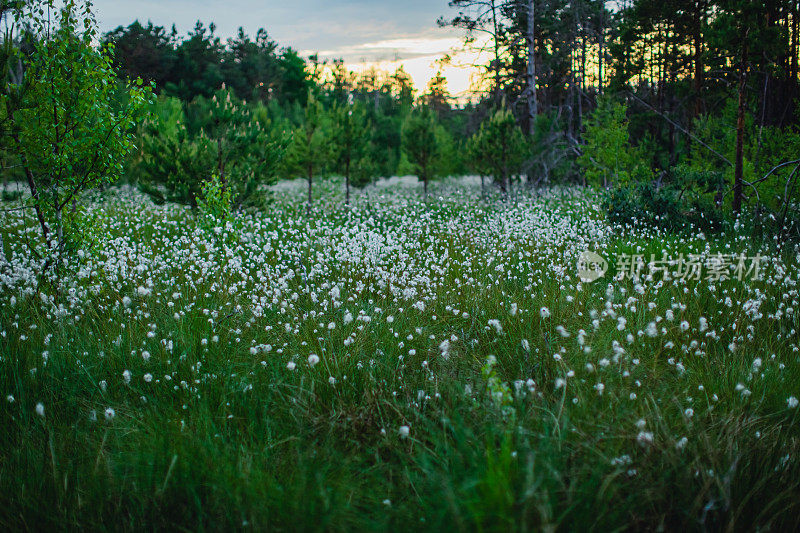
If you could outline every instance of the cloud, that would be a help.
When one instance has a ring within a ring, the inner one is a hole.
[[[373,67],[393,72],[401,64],[409,72],[418,91],[423,91],[438,69],[436,60],[461,45],[462,37],[458,29],[437,27],[436,21],[439,17],[453,14],[445,0],[405,0],[401,4],[394,0],[225,0],[95,0],[94,4],[101,30],[108,31],[120,25],[127,25],[137,19],[170,28],[174,22],[179,33],[184,35],[193,28],[197,20],[216,23],[216,34],[223,38],[234,36],[240,26],[252,36],[262,27],[282,46],[290,46],[305,55],[318,53],[322,59],[344,59],[349,69],[360,70]],[[453,64],[445,68],[444,73],[454,94],[466,94],[475,69],[459,67],[459,63],[473,63],[471,56],[456,53]]]
[[[461,44],[461,39],[454,37],[445,37],[431,38],[423,35],[413,37],[402,37],[346,46],[328,50],[306,50],[302,52],[306,54],[318,53],[322,58],[329,59],[342,58],[346,61],[376,61],[406,59],[435,55],[440,55],[450,53]]]
[[[448,11],[446,2],[434,0],[406,0],[400,5],[396,1],[382,0],[229,0],[223,2],[212,0],[95,0],[95,7],[102,30],[108,30],[120,25],[126,25],[137,19],[169,27],[174,23],[182,34],[191,29],[196,21],[214,22],[218,28],[217,33],[223,37],[233,36],[240,25],[253,35],[260,26],[264,28],[283,45],[299,49],[331,49],[417,34],[421,31],[431,32],[436,30],[436,19]]]

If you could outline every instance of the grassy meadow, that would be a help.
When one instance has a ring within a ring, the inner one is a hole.
[[[367,188],[346,208],[338,182],[320,184],[312,209],[307,212],[302,188],[282,187],[265,211],[240,214],[223,226],[207,227],[185,205],[157,205],[131,187],[119,187],[94,195],[86,205],[90,239],[63,264],[42,274],[40,261],[29,249],[41,240],[31,215],[14,200],[2,203],[0,283],[0,525],[3,530],[488,530],[796,530],[800,525],[800,320],[798,310],[799,253],[796,245],[756,240],[738,226],[710,235],[690,228],[669,234],[655,228],[610,226],[595,194],[578,188],[520,192],[511,200],[482,192],[475,182],[450,180],[433,185],[429,197],[402,183]],[[662,257],[764,256],[759,269],[737,277],[735,261],[719,279],[663,279],[661,274],[615,279],[623,254]],[[578,279],[577,260],[588,249],[609,260],[607,275],[589,284]]]

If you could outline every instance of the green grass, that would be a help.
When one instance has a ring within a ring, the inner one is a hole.
[[[284,193],[268,212],[243,215],[217,235],[198,230],[190,212],[175,206],[156,206],[125,188],[92,202],[98,246],[54,275],[39,276],[22,234],[31,223],[19,212],[5,212],[2,234],[8,260],[0,284],[0,525],[5,529],[117,529],[437,530],[796,529],[800,524],[800,419],[788,399],[800,396],[797,248],[758,245],[739,235],[664,235],[656,229],[607,227],[591,194],[563,190],[508,203],[443,183],[425,203],[416,190],[378,190],[361,196],[349,211],[331,186],[321,189],[316,209],[307,217],[301,194]],[[666,282],[603,279],[580,285],[574,272],[578,253],[590,247],[608,256],[636,253],[762,252],[773,259],[762,280]],[[744,312],[747,301],[762,300],[757,314]],[[699,331],[700,316],[708,319],[708,330]],[[645,332],[657,320],[655,337]],[[450,342],[446,359],[440,345]]]

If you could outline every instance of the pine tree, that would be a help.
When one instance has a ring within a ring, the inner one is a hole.
[[[504,193],[509,194],[511,190],[511,177],[521,171],[521,166],[529,150],[526,140],[513,115],[509,110],[502,108],[493,112],[481,125],[479,131],[469,140],[468,149],[473,168],[482,176],[489,175],[498,183]]]
[[[437,167],[441,153],[437,131],[437,126],[434,113],[428,107],[422,106],[416,108],[408,115],[403,123],[401,132],[402,138],[402,149],[418,174],[419,179],[423,182],[424,193],[427,198],[429,181],[435,177],[437,172]]]
[[[636,177],[643,159],[635,148],[631,147],[626,114],[626,107],[613,101],[608,97],[601,97],[598,102],[598,106],[586,122],[586,144],[578,162],[588,180],[604,187],[627,185]]]
[[[345,177],[346,193],[346,204],[350,204],[350,188],[353,171],[357,170],[361,179],[361,168],[355,169],[365,163],[371,135],[371,126],[367,118],[363,104],[357,103],[334,106],[331,112],[333,120],[333,128],[332,141],[336,165]]]
[[[324,106],[310,93],[304,111],[304,122],[293,133],[287,156],[288,165],[291,170],[301,173],[307,181],[307,207],[310,212],[313,199],[313,181],[316,173],[329,162],[331,155],[330,146],[325,134],[326,119]]]

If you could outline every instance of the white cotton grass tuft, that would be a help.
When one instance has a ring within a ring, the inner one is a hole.
[[[440,343],[438,348],[441,354],[444,359],[449,359],[451,345],[449,340],[446,339]]]
[[[135,199],[131,209],[110,209],[87,198],[86,208],[96,212],[110,236],[64,272],[65,305],[36,289],[35,264],[13,250],[21,277],[6,277],[0,300],[17,302],[15,323],[0,325],[1,342],[11,342],[32,354],[23,382],[34,382],[33,390],[8,387],[5,406],[10,416],[26,415],[44,427],[67,413],[38,391],[38,383],[61,369],[61,336],[41,335],[50,322],[31,323],[23,313],[36,307],[53,322],[77,328],[100,321],[108,336],[78,339],[68,360],[91,371],[87,385],[103,402],[80,412],[109,427],[145,416],[149,409],[171,407],[167,418],[184,426],[182,417],[190,421],[194,397],[213,398],[226,386],[235,394],[286,385],[287,407],[298,413],[294,395],[307,387],[345,402],[359,402],[352,389],[393,374],[374,391],[401,418],[372,425],[367,431],[384,435],[386,445],[410,445],[415,411],[453,420],[444,384],[465,395],[466,417],[474,404],[485,415],[486,381],[473,365],[491,351],[508,363],[491,375],[504,407],[506,387],[514,410],[549,402],[552,395],[581,433],[594,424],[613,429],[604,437],[628,439],[615,454],[622,469],[651,474],[652,461],[641,462],[643,445],[677,455],[693,449],[705,418],[759,407],[776,428],[791,424],[800,407],[800,390],[791,388],[800,345],[792,328],[798,315],[799,259],[771,258],[777,274],[758,284],[732,278],[720,283],[640,276],[635,280],[579,283],[572,266],[563,262],[588,245],[611,259],[620,243],[630,253],[647,255],[657,243],[668,257],[721,250],[726,256],[757,245],[744,238],[696,243],[701,237],[664,239],[652,228],[631,229],[622,243],[593,200],[576,191],[566,210],[520,193],[519,203],[488,199],[474,210],[474,195],[460,190],[443,202],[447,210],[432,209],[415,194],[381,188],[378,202],[367,189],[342,218],[321,200],[309,216],[295,217],[292,198],[277,198],[279,210],[238,215],[236,224],[220,225],[218,235],[199,230],[192,213]],[[734,350],[741,369],[731,381],[718,382],[708,371]],[[765,327],[772,323],[790,325],[763,342]],[[221,357],[233,360],[230,372],[212,363]],[[223,415],[241,415],[238,400]],[[631,414],[615,426],[614,412]],[[762,427],[764,438],[777,433]],[[46,377],[42,366],[50,353]],[[41,398],[41,413],[32,409]]]
[[[636,440],[638,444],[644,447],[650,445],[654,442],[654,436],[652,432],[640,431],[637,435]]]

